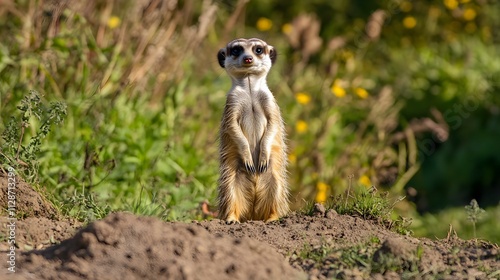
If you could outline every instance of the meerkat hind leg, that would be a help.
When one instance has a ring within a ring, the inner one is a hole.
[[[243,171],[238,171],[231,184],[232,198],[229,204],[228,214],[226,220],[226,224],[233,224],[243,222],[250,219],[249,214],[251,207],[253,183],[247,178],[248,174]]]
[[[262,220],[266,222],[277,220],[279,217],[277,209],[277,195],[278,195],[277,191],[279,187],[270,169],[259,176],[257,186],[257,192],[254,210],[253,214],[255,219]]]
[[[226,221],[226,224],[231,225],[235,224],[239,224],[240,222],[236,217],[232,215],[233,216],[229,217]]]
[[[235,171],[229,170],[227,167],[222,173],[221,177],[219,180],[218,195],[219,213],[219,217],[223,220],[225,220],[227,224],[239,223],[240,215],[241,211],[236,202],[237,193],[235,189]]]

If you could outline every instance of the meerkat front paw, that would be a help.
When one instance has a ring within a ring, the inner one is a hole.
[[[247,172],[250,174],[254,174],[257,172],[254,164],[253,161],[250,151],[247,151],[245,155],[241,158],[243,158],[243,163]]]
[[[260,154],[259,158],[259,162],[258,171],[259,173],[263,173],[267,171],[269,164],[269,153],[267,153],[264,151],[263,150]]]
[[[258,166],[258,171],[259,173],[263,173],[267,171],[268,167],[268,161],[266,160],[260,160],[259,167]]]
[[[254,174],[256,173],[256,169],[252,161],[244,161],[245,168],[248,173],[250,174]]]

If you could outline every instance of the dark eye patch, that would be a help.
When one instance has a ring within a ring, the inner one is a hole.
[[[230,55],[238,57],[236,56],[239,56],[243,51],[243,47],[241,46],[233,46],[235,47],[231,47],[230,51]]]

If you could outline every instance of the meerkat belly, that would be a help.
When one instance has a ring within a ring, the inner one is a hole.
[[[267,120],[264,113],[262,109],[259,105],[254,104],[248,108],[243,116],[241,124],[242,130],[247,139],[249,143],[251,152],[255,160],[259,153],[260,143],[267,125]]]

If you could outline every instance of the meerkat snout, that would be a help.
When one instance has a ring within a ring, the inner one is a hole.
[[[243,58],[243,62],[246,64],[252,64],[253,58],[252,56],[244,56]]]

